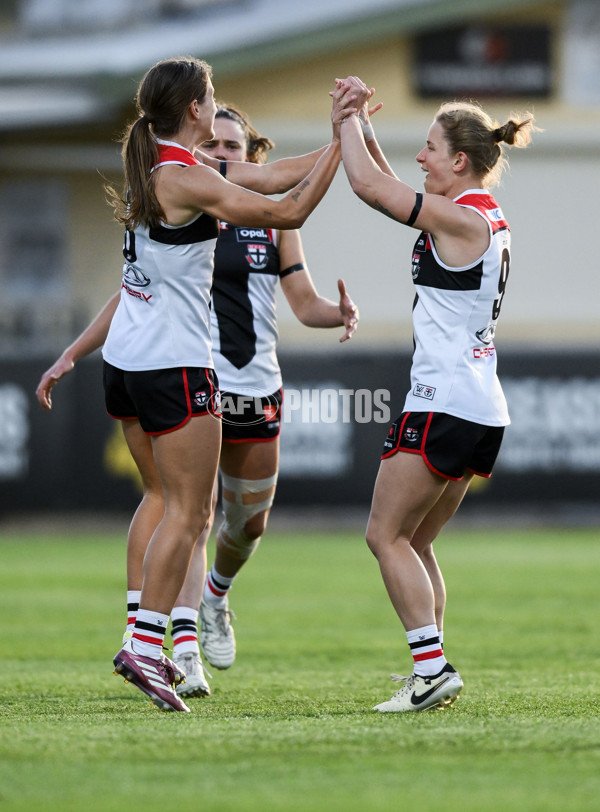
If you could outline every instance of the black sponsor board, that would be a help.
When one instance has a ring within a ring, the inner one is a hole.
[[[46,412],[38,405],[34,391],[40,376],[53,359],[0,363],[0,515],[79,511],[132,511],[141,497],[139,479],[121,436],[120,423],[105,415],[100,358],[83,360],[53,391],[54,410]],[[368,509],[389,422],[400,414],[409,384],[410,354],[364,353],[343,346],[326,354],[280,354],[284,380],[284,401],[281,432],[281,467],[276,504],[293,508],[314,505]],[[499,360],[499,372],[507,397],[513,425],[509,426],[492,479],[478,480],[467,496],[462,512],[478,508],[528,508],[542,512],[560,505],[571,505],[584,511],[597,507],[600,490],[600,358],[596,353],[537,351],[519,353],[504,351]]]
[[[425,31],[414,39],[413,81],[416,92],[420,97],[463,98],[503,98],[507,97],[546,98],[552,94],[554,82],[554,69],[552,61],[552,39],[550,26],[544,25],[482,25],[471,24],[439,30]]]

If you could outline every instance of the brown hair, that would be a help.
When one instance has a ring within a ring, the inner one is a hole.
[[[267,162],[267,152],[275,146],[273,141],[266,137],[260,135],[251,124],[247,114],[233,105],[223,102],[217,102],[217,112],[215,118],[225,118],[233,121],[239,125],[243,131],[246,144],[248,162],[263,164]]]
[[[204,61],[191,57],[180,57],[160,61],[147,71],[139,86],[136,98],[138,118],[129,125],[121,139],[125,179],[125,190],[122,196],[111,187],[107,187],[109,202],[114,207],[116,219],[131,230],[141,223],[155,227],[164,218],[164,213],[157,199],[152,169],[158,160],[158,147],[155,137],[167,139],[178,131],[183,123],[188,106],[195,100],[202,102],[206,94],[212,68]]]
[[[500,144],[502,142],[522,149],[529,144],[532,132],[539,129],[533,125],[534,119],[532,113],[518,114],[511,114],[511,118],[503,125],[499,125],[475,102],[463,102],[455,101],[442,104],[435,117],[444,130],[444,135],[451,153],[464,152],[467,156],[474,172],[489,188],[498,184],[503,171],[508,167],[508,161]]]

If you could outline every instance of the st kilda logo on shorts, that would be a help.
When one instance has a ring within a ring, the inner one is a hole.
[[[419,440],[420,434],[419,430],[414,428],[406,428],[404,431],[404,437],[407,442],[411,443],[415,443]]]
[[[220,389],[210,395],[207,392],[199,391],[194,394],[194,402],[200,407],[207,407],[207,411],[220,416],[221,410],[221,396]]]

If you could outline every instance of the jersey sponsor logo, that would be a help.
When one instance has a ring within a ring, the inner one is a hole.
[[[152,294],[146,296],[143,292],[134,290],[128,286],[124,281],[122,284],[122,288],[131,296],[147,302],[152,298]]]
[[[495,222],[499,222],[504,220],[504,216],[502,210],[498,207],[486,210],[485,212],[487,216],[491,221]]]
[[[413,390],[413,395],[424,399],[433,400],[437,388],[417,383]]]
[[[478,340],[485,344],[491,344],[495,336],[496,325],[492,324],[488,324],[485,328],[476,332],[476,336]]]
[[[123,271],[123,279],[126,284],[135,287],[147,287],[152,281],[140,270],[129,264],[125,264]]]
[[[248,252],[246,255],[246,259],[253,269],[261,270],[265,268],[268,262],[268,258],[266,246],[262,244],[248,244],[247,248]]]
[[[414,247],[414,251],[421,253],[426,252],[428,240],[427,235],[422,234],[417,241]]]
[[[271,242],[269,231],[263,228],[251,229],[238,227],[236,230],[236,237],[238,242],[260,241],[261,240],[265,242]]]
[[[495,356],[495,346],[479,348],[473,348],[473,358],[490,358]]]

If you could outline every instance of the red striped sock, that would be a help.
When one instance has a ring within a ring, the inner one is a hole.
[[[230,577],[226,577],[217,572],[213,564],[210,571],[207,575],[202,600],[206,603],[210,604],[214,606],[224,603],[233,582],[236,576]]]
[[[141,594],[141,590],[127,590],[127,622],[126,633],[132,636],[136,619]]]
[[[195,653],[199,654],[198,633],[197,621],[198,619],[198,611],[190,607],[178,606],[171,611],[171,619],[172,625],[171,634],[173,642],[173,650],[175,654],[191,653]]]
[[[442,649],[436,624],[432,624],[409,631],[406,634],[414,661],[414,672],[421,676],[433,676],[438,674],[447,662]]]
[[[169,620],[169,616],[156,612],[139,608],[137,614],[134,630],[132,638],[133,649],[137,654],[155,659],[160,659],[162,655],[162,650],[164,638]]]

